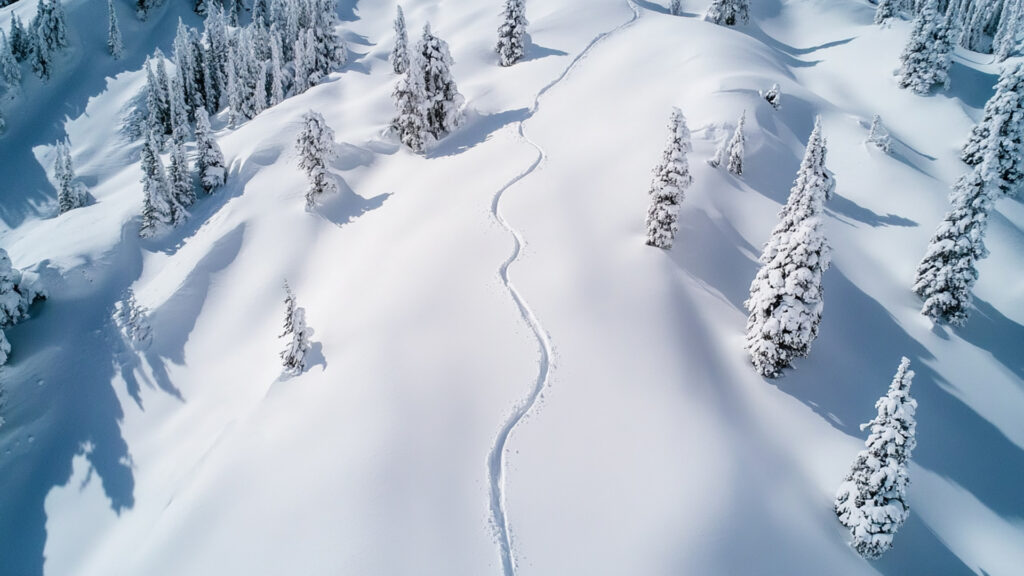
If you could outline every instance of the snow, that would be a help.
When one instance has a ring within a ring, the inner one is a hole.
[[[62,56],[46,86],[27,73],[22,95],[1,105],[9,127],[0,140],[0,242],[17,268],[37,271],[50,296],[6,334],[13,351],[3,369],[0,444],[0,573],[17,575],[340,574],[502,574],[501,529],[492,524],[493,469],[487,462],[501,430],[508,429],[500,481],[515,574],[1013,575],[1019,572],[1024,535],[1020,478],[1024,477],[1024,206],[1007,197],[994,204],[970,320],[964,328],[932,327],[911,287],[914,270],[946,209],[949,187],[965,170],[958,153],[997,79],[991,57],[957,49],[948,90],[925,98],[897,88],[893,74],[911,25],[873,26],[874,6],[859,0],[761,0],[752,3],[750,24],[725,28],[701,20],[707,2],[683,2],[683,17],[668,15],[667,2],[612,0],[527,2],[530,38],[522,62],[501,68],[494,53],[501,3],[411,0],[402,3],[410,31],[430,28],[451,47],[454,77],[468,105],[462,125],[420,156],[383,133],[393,116],[391,50],[395,3],[344,0],[338,10],[352,59],[325,82],[228,130],[225,113],[211,120],[229,171],[226,185],[195,203],[185,224],[159,239],[139,240],[139,146],[121,133],[121,120],[144,82],[143,61],[157,47],[169,55],[178,18],[199,26],[187,3],[169,1],[142,23],[118,0],[125,56],[115,61],[106,53],[107,12],[84,0],[66,0],[73,53]],[[824,227],[834,262],[824,276],[824,315],[810,355],[776,381],[757,377],[743,348],[747,291],[819,114],[837,189],[826,205]],[[861,431],[901,355],[912,360],[918,425],[909,486],[910,517],[881,561],[860,559],[831,510],[832,497],[866,437]],[[671,252],[644,244],[650,170],[663,153],[665,120],[674,105],[682,110],[693,133],[692,176]],[[294,142],[311,108],[336,132],[338,190],[308,212]],[[281,379],[282,282],[287,278],[315,331],[305,374]],[[77,178],[97,201],[59,216],[49,172],[63,136],[69,137]],[[111,316],[129,286],[149,313],[151,344],[140,351],[127,346]],[[743,179],[704,163],[746,109]],[[864,145],[873,115],[881,115],[892,138],[891,155]],[[776,82],[786,97],[777,111],[757,91]],[[24,0],[0,11],[0,25],[15,11],[28,19],[35,5]]]

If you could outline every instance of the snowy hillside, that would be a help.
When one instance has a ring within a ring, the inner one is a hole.
[[[667,0],[528,0],[529,37],[522,61],[499,67],[495,46],[503,1],[405,0],[401,3],[413,43],[426,23],[449,44],[466,117],[452,133],[418,155],[386,130],[394,115],[392,52],[395,1],[341,0],[337,11],[349,61],[317,85],[231,127],[223,110],[211,120],[228,169],[226,186],[198,199],[183,225],[142,239],[141,139],[128,134],[126,118],[145,101],[145,60],[157,47],[170,56],[177,22],[203,29],[190,0],[167,0],[141,22],[133,0],[116,0],[125,56],[108,55],[106,1],[66,0],[70,48],[56,59],[52,78],[44,84],[26,67],[20,93],[0,98],[0,247],[49,293],[26,320],[4,330],[12,350],[0,378],[0,576],[257,575],[909,575],[1024,575],[1024,202],[1000,196],[991,212],[970,318],[963,328],[931,322],[912,289],[915,270],[948,206],[950,186],[968,170],[959,153],[999,78],[994,56],[956,48],[947,89],[924,97],[897,87],[893,74],[912,27],[905,18],[874,25],[875,6],[864,0],[752,0],[749,24],[723,27],[702,19],[709,0],[682,0],[682,16],[670,15]],[[762,252],[794,181],[816,118],[820,115],[836,190],[824,206],[833,265],[824,273],[824,315],[810,353],[774,380],[757,375],[744,348],[749,290]],[[904,355],[916,373],[917,443],[910,465],[909,518],[881,560],[862,559],[833,511],[833,498],[868,434],[859,424],[870,421]],[[672,107],[681,109],[692,132],[692,184],[682,202],[675,245],[667,252],[644,244],[652,169],[662,156]],[[309,110],[320,112],[335,134],[337,155],[328,166],[339,189],[309,210],[295,142]],[[314,332],[305,372],[290,376],[281,369],[286,279]],[[96,201],[59,215],[53,162],[66,136],[77,176]],[[706,164],[745,110],[746,148],[742,177]],[[150,342],[133,347],[113,317],[129,288],[149,314]],[[889,154],[864,142],[876,113],[893,136]],[[33,18],[35,2],[22,0],[0,10],[0,26]],[[783,93],[777,111],[760,95],[776,82]]]

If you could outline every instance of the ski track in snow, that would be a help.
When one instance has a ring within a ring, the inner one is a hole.
[[[505,449],[511,433],[532,409],[546,385],[548,380],[552,348],[548,334],[526,301],[509,279],[509,267],[520,258],[525,242],[520,232],[507,221],[500,211],[501,200],[509,189],[534,172],[547,157],[544,149],[525,134],[525,124],[537,111],[544,95],[559,84],[589,53],[601,41],[636,22],[641,13],[632,0],[625,1],[634,14],[629,20],[608,31],[599,34],[574,58],[558,77],[543,87],[537,94],[525,118],[518,123],[518,133],[520,138],[536,150],[537,156],[529,166],[497,191],[492,201],[491,212],[496,221],[513,237],[514,243],[513,251],[498,270],[501,279],[538,342],[540,346],[539,371],[534,385],[528,396],[516,405],[512,413],[500,430],[488,458],[491,520],[497,533],[504,576],[516,576],[516,565],[512,551],[511,532],[506,512],[505,485]]]

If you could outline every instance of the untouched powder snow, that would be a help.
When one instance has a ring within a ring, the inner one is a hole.
[[[0,376],[0,576],[237,574],[552,575],[1017,575],[1024,562],[1024,278],[1024,203],[1007,197],[995,203],[970,320],[964,329],[930,325],[910,288],[915,268],[946,209],[949,186],[966,169],[957,156],[999,73],[989,56],[957,51],[950,90],[922,98],[896,87],[892,74],[911,25],[873,26],[873,5],[861,0],[754,0],[749,25],[729,29],[702,21],[706,0],[684,0],[682,17],[653,0],[555,0],[527,2],[530,35],[524,60],[504,69],[494,53],[502,2],[403,1],[412,44],[426,22],[450,45],[468,114],[462,126],[420,157],[383,132],[391,119],[393,2],[343,0],[338,8],[351,62],[320,85],[230,130],[223,114],[212,121],[229,170],[227,186],[193,205],[189,221],[161,238],[140,240],[139,145],[122,131],[122,121],[144,84],[143,59],[158,46],[169,56],[177,19],[199,27],[190,2],[169,1],[141,23],[128,0],[117,0],[126,57],[115,61],[106,56],[106,9],[94,0],[66,0],[73,48],[45,86],[28,73],[20,96],[0,102],[9,127],[0,140],[0,240],[17,268],[38,271],[50,294],[28,320],[6,331],[13,351]],[[825,209],[834,265],[824,275],[825,313],[810,355],[775,381],[757,377],[743,348],[748,287],[819,114],[837,189]],[[909,492],[911,516],[878,562],[859,558],[832,512],[832,498],[867,435],[858,425],[870,419],[902,356],[912,359],[918,425]],[[673,105],[683,110],[693,134],[693,185],[686,193],[674,248],[666,253],[643,243],[648,189]],[[308,110],[320,112],[335,132],[339,155],[330,165],[341,191],[308,212],[294,142]],[[286,377],[279,361],[286,279],[315,332],[308,371]],[[51,169],[59,139],[68,136],[77,175],[97,202],[58,216]],[[111,318],[128,287],[150,313],[151,343],[132,348]],[[747,111],[745,172],[738,178],[704,163]],[[864,142],[876,113],[892,136],[890,155]],[[15,12],[29,19],[36,4],[23,0],[0,11],[0,26]],[[783,95],[778,111],[759,95],[777,82]]]

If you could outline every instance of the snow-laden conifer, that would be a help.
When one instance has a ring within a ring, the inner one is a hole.
[[[204,99],[209,113],[215,113],[228,104],[227,78],[230,61],[230,49],[226,25],[223,12],[219,4],[215,4],[208,9],[204,25],[204,33],[206,40],[206,48],[203,54]]]
[[[669,9],[670,14],[677,16],[683,15],[682,0],[670,0]]]
[[[745,118],[745,110],[739,118],[735,131],[728,145],[728,158],[727,169],[731,173],[740,177],[743,173],[743,167],[745,151],[745,138],[744,134]]]
[[[151,342],[152,330],[149,320],[149,310],[138,302],[133,289],[129,287],[125,291],[120,301],[115,303],[114,320],[120,330],[125,341],[133,348],[139,350],[144,349]]]
[[[198,109],[196,113],[195,135],[196,143],[196,162],[201,184],[204,190],[208,193],[225,184],[227,173],[223,154],[211,130],[208,115],[204,109]]]
[[[312,33],[300,33],[294,45],[293,51],[294,55],[294,73],[293,94],[300,94],[308,90],[313,84],[310,79],[314,76],[315,59],[310,42],[312,41]]]
[[[56,149],[56,156],[54,166],[54,175],[57,182],[58,198],[58,212],[61,214],[86,205],[90,198],[83,184],[75,182],[75,173],[69,147],[66,142],[58,142]]]
[[[899,0],[879,0],[876,9],[874,17],[874,23],[880,25],[886,24],[889,20],[898,15],[898,8]]]
[[[242,0],[223,0],[227,3],[225,7],[227,16],[227,24],[236,28],[240,26],[240,18],[241,14],[244,10],[244,6],[242,6]]]
[[[268,72],[270,76],[270,80],[268,106],[274,106],[283,101],[286,97],[285,91],[286,79],[281,54],[281,44],[279,36],[275,31],[271,36],[271,58],[269,62]]]
[[[464,100],[451,73],[453,63],[447,43],[432,33],[429,24],[426,24],[416,50],[418,60],[421,67],[427,113],[428,129],[435,138],[439,139],[456,128],[461,120],[461,110]]]
[[[10,34],[11,51],[19,62],[23,62],[27,60],[31,53],[33,41],[31,32],[25,26],[17,13],[11,15]]]
[[[985,105],[982,120],[975,126],[962,150],[961,157],[968,165],[979,166],[988,153],[992,154],[990,170],[994,171],[992,176],[1001,191],[1011,194],[1016,193],[1024,176],[1024,65],[1018,62],[1004,66],[994,94]]]
[[[834,504],[834,510],[841,523],[850,529],[853,547],[864,557],[873,559],[879,557],[892,547],[895,534],[910,515],[906,498],[906,490],[909,484],[908,466],[911,454],[916,445],[916,428],[915,415],[917,403],[909,394],[914,372],[909,369],[910,361],[904,357],[886,395],[876,402],[877,416],[860,429],[870,428],[870,434],[865,444],[866,448],[858,454],[845,480],[838,489]]]
[[[400,141],[415,152],[422,153],[433,138],[428,126],[426,97],[423,84],[422,71],[416,54],[412,54],[407,72],[400,77],[392,93],[393,101],[397,112],[391,123],[391,128],[398,136]]]
[[[920,95],[928,94],[936,84],[945,84],[945,78],[941,67],[944,55],[939,50],[940,46],[936,41],[937,37],[942,36],[945,32],[937,6],[937,0],[927,0],[922,9],[914,19],[908,41],[901,55],[897,81],[898,87],[909,89]]]
[[[781,105],[781,89],[778,83],[774,83],[770,89],[762,94],[762,97],[776,110],[780,109]]]
[[[30,60],[33,72],[44,82],[48,81],[52,77],[54,56],[44,35],[43,27],[35,27],[31,29],[32,33],[32,37]]]
[[[253,0],[251,11],[252,20],[253,24],[269,27],[272,24],[269,0]]]
[[[872,144],[885,153],[891,152],[891,139],[889,133],[882,124],[880,116],[876,114],[873,118],[867,140],[867,143]]]
[[[401,6],[396,6],[396,16],[394,22],[394,30],[395,34],[393,46],[389,56],[389,60],[396,74],[405,74],[409,66],[408,43],[408,35],[403,11]]]
[[[693,181],[688,162],[687,155],[692,149],[690,134],[683,114],[678,108],[674,108],[671,114],[669,124],[669,135],[661,161],[654,170],[654,177],[649,192],[651,199],[646,221],[647,238],[646,243],[651,246],[667,249],[671,248],[678,228],[678,212],[686,191]]]
[[[194,117],[194,110],[205,105],[202,85],[204,81],[202,69],[202,53],[201,46],[198,40],[198,34],[195,30],[188,27],[179,18],[174,44],[174,58],[176,73],[181,84],[183,102],[185,106],[184,110],[189,118]]]
[[[113,0],[108,0],[108,35],[107,44],[108,50],[112,57],[119,60],[123,55],[123,42],[116,11]]]
[[[287,283],[285,282],[286,297],[285,301],[286,311],[283,333],[279,337],[288,339],[286,347],[280,354],[286,372],[293,375],[301,374],[306,369],[306,357],[312,346],[311,340],[314,330],[306,325],[305,310],[298,306],[294,294]]]
[[[704,15],[705,20],[714,24],[732,26],[738,24],[746,24],[749,20],[749,0],[712,0],[711,4]]]
[[[519,61],[525,54],[526,43],[525,45],[528,22],[525,15],[525,0],[506,0],[503,12],[503,22],[498,31],[498,41],[496,47],[500,66],[510,66]]]
[[[721,139],[721,140],[716,147],[714,155],[709,159],[707,161],[708,165],[714,168],[718,168],[725,161],[728,151],[729,144],[731,140],[731,137],[726,137]]]
[[[22,79],[21,68],[11,49],[11,44],[6,34],[0,31],[0,77],[9,92],[16,92],[20,87]]]
[[[971,302],[971,289],[978,278],[977,261],[989,255],[983,241],[992,200],[983,175],[983,166],[978,166],[969,174],[960,178],[954,186],[950,197],[951,207],[932,237],[925,255],[917,269],[913,290],[923,301],[922,313],[937,322],[944,321],[954,325],[962,325],[966,323]]]
[[[27,318],[30,306],[37,300],[45,298],[45,292],[34,285],[23,276],[22,272],[14,268],[6,250],[0,247],[0,365],[5,364],[12,349],[2,330],[8,328]]]
[[[184,209],[173,198],[162,161],[159,155],[158,137],[153,131],[147,130],[141,152],[141,160],[143,191],[143,203],[142,220],[140,228],[140,236],[146,238],[151,237],[163,231],[165,227],[175,225],[182,221],[186,216]]]
[[[819,118],[809,139],[797,177],[786,204],[780,212],[779,221],[764,248],[760,261],[762,265],[751,285],[750,298],[744,303],[749,313],[747,325],[746,346],[756,371],[764,377],[775,377],[797,357],[806,356],[817,334],[823,308],[822,277],[830,262],[830,251],[823,229],[824,204],[833,185],[824,164],[826,147]]]
[[[993,40],[993,52],[997,62],[1003,62],[1015,53],[1017,46],[1017,35],[1020,30],[1022,4],[1020,0],[1005,0],[1000,15],[998,27]]]
[[[329,161],[335,157],[336,151],[333,131],[326,123],[322,115],[317,112],[311,110],[303,116],[304,126],[297,139],[296,147],[300,157],[299,167],[306,173],[309,185],[306,195],[306,204],[308,208],[314,206],[320,197],[324,194],[337,192],[337,184],[330,173],[327,165]]]
[[[318,84],[323,78],[336,69],[348,63],[348,53],[346,45],[337,32],[338,21],[337,12],[337,0],[308,0],[310,7],[310,21],[308,31],[312,33],[312,38],[307,47],[311,49],[313,64],[311,80],[312,84]]]

